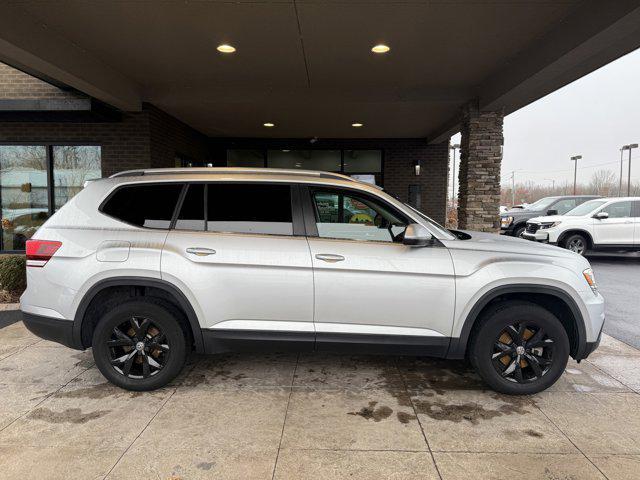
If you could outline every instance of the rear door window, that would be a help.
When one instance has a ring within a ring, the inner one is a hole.
[[[207,231],[220,232],[283,235],[293,235],[293,228],[291,194],[291,187],[287,185],[270,184],[208,183],[207,188],[207,218],[206,227]]]
[[[118,189],[110,196],[101,209],[103,213],[126,223],[141,227],[159,229],[169,229],[174,211],[183,186],[182,184],[140,184],[124,186]]]
[[[182,230],[186,230],[205,231],[205,184],[190,184],[184,199],[175,225],[175,229]]]

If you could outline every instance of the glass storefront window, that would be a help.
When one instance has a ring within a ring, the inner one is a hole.
[[[341,171],[341,150],[269,150],[267,156],[267,167],[272,168],[298,169],[315,170],[337,172]]]
[[[0,251],[21,251],[25,249],[26,242],[47,219],[50,212],[59,208],[82,189],[85,181],[101,177],[101,164],[100,147],[96,146],[9,145],[0,145],[0,206],[2,234],[0,238]],[[53,185],[49,183],[49,178],[54,178]],[[54,205],[50,205],[49,198],[53,199]]]
[[[264,167],[264,154],[262,150],[236,149],[227,150],[227,167],[243,167],[260,168]]]
[[[377,173],[382,171],[382,152],[379,150],[344,150],[344,169],[345,173]]]
[[[83,187],[85,181],[101,177],[101,148],[98,146],[53,146],[53,159],[55,211],[63,205],[80,191]]]
[[[48,217],[47,164],[46,146],[0,146],[0,197],[2,217],[2,250],[24,250],[26,241]]]

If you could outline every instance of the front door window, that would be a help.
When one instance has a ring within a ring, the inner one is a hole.
[[[380,202],[367,196],[352,193],[345,191],[330,191],[318,190],[313,193],[314,206],[316,211],[316,223],[319,237],[323,238],[391,242],[400,242],[407,223],[402,217]]]

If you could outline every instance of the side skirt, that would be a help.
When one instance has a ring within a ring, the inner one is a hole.
[[[425,356],[445,358],[451,339],[446,337],[405,336],[391,335],[324,333],[240,330],[203,329],[202,333],[204,341],[205,353],[218,353],[236,351],[252,351],[256,352],[267,351],[322,351],[355,354],[406,355]]]

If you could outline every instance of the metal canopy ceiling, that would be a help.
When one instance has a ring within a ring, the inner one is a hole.
[[[597,2],[528,0],[497,1],[310,1],[214,1],[202,2],[162,1],[112,2],[9,0],[0,7],[0,59],[23,70],[70,86],[124,110],[137,110],[143,101],[150,102],[209,136],[272,137],[425,137],[439,141],[455,130],[459,108],[474,98],[484,107],[514,110],[640,46],[640,10],[638,1]],[[230,43],[238,49],[233,55],[222,55],[215,50],[220,43]],[[375,56],[369,49],[378,42],[390,45],[391,52]],[[277,125],[269,130],[261,125],[269,120]],[[353,121],[365,124],[361,129],[351,127]]]

